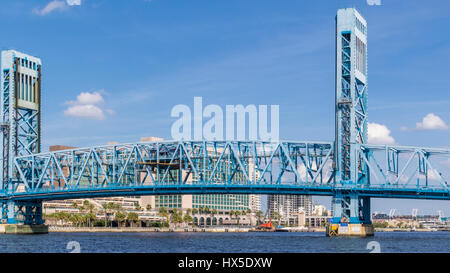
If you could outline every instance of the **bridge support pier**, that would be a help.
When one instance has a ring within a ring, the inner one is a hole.
[[[333,199],[333,217],[327,226],[326,235],[330,237],[337,236],[356,236],[365,237],[374,235],[374,230],[370,216],[370,197],[361,197],[354,193],[346,193],[338,192]]]
[[[1,215],[2,217],[0,227],[0,233],[11,234],[33,234],[48,233],[48,227],[44,225],[44,221],[42,217],[42,201],[25,201],[27,202],[9,200],[2,204],[1,205],[2,212]]]

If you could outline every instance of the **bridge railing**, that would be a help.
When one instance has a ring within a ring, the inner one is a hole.
[[[256,141],[163,141],[152,142],[110,145],[50,152],[18,157],[14,159],[15,175],[7,192],[8,194],[70,191],[86,189],[103,189],[123,187],[156,187],[224,185],[229,186],[281,186],[292,185],[314,187],[324,185],[331,186],[334,182],[333,157],[334,143],[326,142],[285,141],[275,143]]]

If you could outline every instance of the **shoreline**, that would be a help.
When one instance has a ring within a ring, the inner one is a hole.
[[[254,227],[249,228],[233,227],[222,227],[218,228],[204,227],[192,227],[170,228],[144,227],[124,227],[120,228],[116,227],[92,227],[94,228],[86,227],[69,227],[49,226],[47,231],[52,233],[59,232],[63,233],[90,232],[94,233],[97,232],[108,232],[112,233],[133,232],[139,233],[140,232],[193,232],[276,232],[274,231],[255,231]],[[321,229],[299,230],[294,230],[290,232],[325,232],[325,228]]]
[[[223,227],[217,228],[213,227],[190,227],[168,228],[146,227],[94,227],[93,228],[87,227],[72,227],[48,226],[48,232],[57,233],[74,233],[78,232],[99,233],[131,233],[154,232],[176,232],[180,233],[193,232],[277,232],[275,231],[257,231],[253,228],[233,227]],[[450,230],[419,229],[414,230],[408,229],[379,228],[375,228],[375,232],[427,232],[448,231]],[[317,228],[313,229],[306,229],[308,230],[298,229],[291,230],[288,232],[311,232],[318,233],[325,232],[325,228]]]

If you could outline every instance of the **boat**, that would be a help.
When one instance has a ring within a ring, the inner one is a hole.
[[[266,223],[261,224],[257,227],[254,229],[249,231],[258,232],[271,232],[275,231],[275,229],[272,223],[270,218],[269,221]]]
[[[275,232],[289,232],[289,228],[281,226],[282,225],[278,225],[275,229]]]

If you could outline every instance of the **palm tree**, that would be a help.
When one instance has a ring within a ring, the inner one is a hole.
[[[108,215],[111,211],[111,210],[115,208],[115,204],[111,202],[107,203],[104,203],[102,204],[103,212],[105,216],[105,225],[107,228],[108,224]],[[112,228],[112,224],[111,222],[111,226]]]
[[[84,200],[83,202],[83,206],[79,208],[81,212],[85,211],[88,212],[85,216],[87,220],[88,226],[91,227],[91,222],[96,220],[96,216],[94,212],[95,208],[96,207],[87,200]]]
[[[127,216],[126,212],[122,211],[123,210],[118,210],[115,214],[115,219],[118,223],[118,227],[121,227],[122,226],[122,222],[127,218]]]
[[[169,213],[168,212],[166,208],[164,207],[160,207],[159,210],[159,215],[165,217],[168,224],[170,225]]]
[[[210,213],[210,208],[207,206],[204,210],[205,213],[208,214]]]
[[[176,225],[183,222],[183,219],[181,215],[181,211],[180,214],[176,209],[173,211],[172,218],[172,222],[176,224]]]
[[[235,211],[235,215],[237,216],[237,225],[239,225],[240,219],[240,217],[238,217],[242,214],[241,213],[240,211]]]
[[[276,210],[273,214],[273,216],[276,220],[278,226],[280,223],[281,218],[282,220],[282,215],[278,212]]]
[[[127,220],[131,222],[129,223],[133,223],[133,224],[139,220],[139,218],[138,214],[134,212],[130,212],[129,214],[128,212]]]
[[[264,213],[260,210],[256,212],[256,216],[258,220],[258,224],[262,223],[261,222],[261,219],[264,215]]]
[[[136,202],[135,205],[135,209],[139,211],[143,210],[142,209],[142,208],[138,202]]]
[[[213,223],[214,216],[218,213],[216,209],[213,209],[211,212],[211,225],[212,227]]]
[[[147,212],[148,211],[152,210],[152,207],[149,203],[146,207]]]

